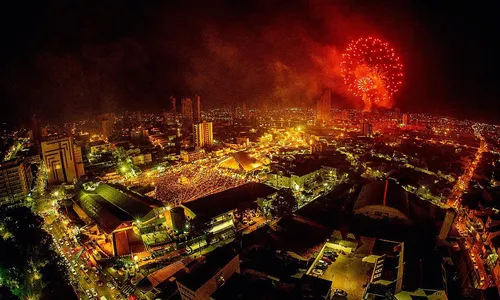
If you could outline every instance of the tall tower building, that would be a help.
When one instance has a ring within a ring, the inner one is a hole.
[[[142,112],[140,111],[139,110],[136,114],[137,119],[137,123],[140,123],[138,124],[142,123],[143,115],[142,117]]]
[[[372,137],[372,125],[369,123],[365,121],[364,120],[361,124],[361,135],[365,137]]]
[[[113,124],[112,124],[110,119],[106,118],[101,120],[101,131],[103,136],[107,139],[112,135],[112,128]]]
[[[198,122],[197,123],[201,122],[201,101],[200,96],[195,96],[194,107],[194,122]]]
[[[249,111],[247,106],[246,103],[243,103],[242,110],[242,114],[244,118],[248,118],[249,116]]]
[[[48,182],[52,184],[55,183],[72,183],[80,178],[84,175],[84,166],[82,156],[81,147],[75,144],[72,137],[60,137],[58,138],[52,139],[42,142],[42,154],[45,166],[48,172]]]
[[[317,121],[321,123],[329,123],[331,118],[330,114],[331,108],[331,90],[329,89],[325,89],[321,97],[317,102],[317,111],[316,113]]]
[[[185,98],[181,101],[182,117],[189,123],[193,123],[193,104],[191,99],[189,98]]]
[[[176,114],[177,110],[176,105],[176,98],[174,96],[170,96],[169,100],[169,104],[170,112],[174,114]]]
[[[452,208],[449,208],[446,213],[445,218],[441,226],[441,228],[438,237],[439,240],[445,240],[448,236],[452,226],[455,219],[456,213]]]
[[[15,203],[23,200],[31,190],[33,178],[30,165],[21,160],[10,161],[0,164],[0,206],[7,204]]]
[[[40,153],[40,147],[42,139],[42,131],[40,119],[35,115],[33,115],[31,119],[31,123],[30,125],[32,133],[33,141],[36,146],[39,155]]]
[[[410,114],[404,113],[402,116],[402,125],[409,125],[410,120],[409,115]]]
[[[213,145],[213,127],[212,122],[208,122],[204,121],[202,123],[194,124],[193,127],[193,137],[195,146],[202,147],[209,146]]]

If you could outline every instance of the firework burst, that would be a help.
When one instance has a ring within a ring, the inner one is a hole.
[[[364,109],[368,111],[375,105],[382,107],[392,107],[392,97],[398,90],[402,83],[403,75],[403,65],[400,61],[399,57],[395,55],[394,49],[390,48],[388,43],[376,38],[369,37],[352,40],[342,55],[341,66],[341,74],[350,92],[357,96],[361,97],[364,103]]]

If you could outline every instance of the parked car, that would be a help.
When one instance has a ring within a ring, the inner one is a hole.
[[[346,292],[343,290],[339,289],[335,289],[334,294],[334,295],[339,296],[347,297],[347,292]]]
[[[328,263],[329,264],[331,264],[333,261],[329,258],[327,256],[323,256],[321,260],[322,260]]]
[[[115,289],[115,286],[110,282],[109,282],[105,285],[108,285],[106,286],[112,290]]]
[[[316,267],[318,269],[325,270],[329,267],[327,265],[321,264],[317,264]]]
[[[320,276],[324,274],[324,271],[320,269],[313,269],[312,272],[314,275]]]

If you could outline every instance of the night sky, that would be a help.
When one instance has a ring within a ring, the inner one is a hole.
[[[351,39],[371,35],[386,39],[395,48],[405,65],[405,83],[395,98],[395,106],[409,112],[427,112],[500,122],[497,91],[500,86],[498,48],[499,26],[495,21],[495,5],[472,6],[474,2],[446,1],[263,1],[142,1],[96,0],[77,1],[47,0],[27,1],[5,0],[0,3],[0,35],[3,43],[0,49],[0,120],[19,123],[25,122],[29,114],[36,113],[48,120],[86,116],[101,112],[130,110],[157,111],[166,108],[170,94],[177,97],[201,95],[204,107],[233,106],[245,102],[251,107],[259,107],[263,102],[273,106],[310,106],[325,87],[331,88],[335,95],[333,106],[338,108],[361,107],[360,100],[350,97],[340,79],[338,69],[340,53]]]

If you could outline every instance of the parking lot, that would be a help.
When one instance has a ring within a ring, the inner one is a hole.
[[[317,277],[332,281],[332,290],[339,289],[345,291],[347,294],[347,299],[361,299],[363,294],[364,286],[369,280],[373,267],[373,263],[364,262],[363,258],[369,255],[372,243],[362,243],[360,247],[350,254],[344,254],[340,251],[325,247],[324,251],[335,251],[338,255],[335,260],[328,265],[323,274]],[[336,297],[335,299],[345,299],[345,297]],[[315,275],[312,271],[310,275]]]

